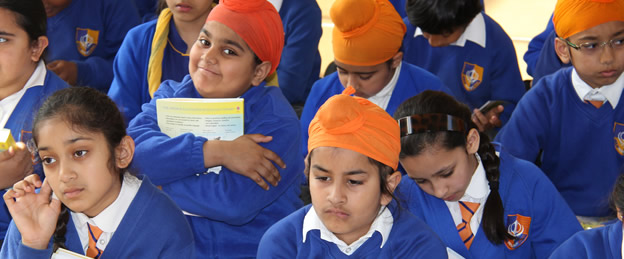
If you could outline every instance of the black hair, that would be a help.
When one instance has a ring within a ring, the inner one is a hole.
[[[47,24],[47,18],[44,6],[42,0],[0,0],[0,8],[4,8],[14,13],[16,18],[16,22],[27,34],[31,43],[36,42],[40,36],[46,36]],[[44,57],[46,52],[45,49],[42,57]]]
[[[619,176],[617,178],[614,185],[613,190],[609,198],[609,202],[613,210],[614,211],[621,210],[623,214],[624,212],[624,172],[623,168],[619,171],[621,172]]]
[[[418,27],[424,32],[432,34],[443,34],[452,33],[455,29],[466,27],[483,8],[479,0],[407,0],[406,5],[406,11],[408,19],[412,25]]]
[[[396,171],[391,167],[376,160],[367,156],[369,162],[378,169],[379,174],[380,178],[380,186],[381,194],[384,195],[384,194],[388,195],[397,202],[397,205],[400,206],[399,201],[393,193],[388,189],[387,182],[387,178],[394,173],[401,173]],[[307,157],[307,162],[305,167],[304,172],[310,182],[310,178],[309,176],[310,172],[311,158],[314,150],[312,150]]]
[[[466,147],[467,137],[469,129],[477,129],[476,125],[472,122],[470,109],[465,105],[457,101],[446,93],[436,91],[427,90],[404,101],[396,110],[393,118],[398,119],[416,114],[427,114],[434,113],[451,115],[463,120],[467,125],[466,132],[454,131],[441,131],[427,132],[408,135],[402,137],[400,158],[419,155],[429,148],[434,147],[441,147],[450,150],[459,147]],[[489,138],[486,134],[479,132],[480,142],[478,152],[484,167],[491,191],[485,204],[482,221],[482,226],[485,234],[489,241],[495,244],[500,244],[504,241],[515,238],[508,233],[504,223],[504,210],[498,189],[500,173],[499,168],[500,161],[495,152],[495,148],[490,142]]]
[[[33,140],[36,145],[38,139],[40,127],[43,122],[52,119],[60,119],[70,125],[74,130],[86,132],[98,132],[103,134],[106,140],[110,153],[108,164],[109,169],[119,174],[120,181],[123,177],[122,168],[117,168],[115,162],[115,149],[126,135],[125,124],[122,116],[115,103],[106,95],[92,88],[82,87],[71,87],[57,91],[46,100],[40,108],[34,120],[33,127]],[[63,205],[53,237],[54,243],[54,250],[60,247],[64,247],[65,240],[64,236],[69,216],[68,208]]]

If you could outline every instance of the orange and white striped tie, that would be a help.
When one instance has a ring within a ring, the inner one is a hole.
[[[480,204],[478,203],[467,202],[459,201],[460,208],[462,217],[462,222],[457,225],[457,229],[460,236],[467,248],[469,249],[474,239],[474,235],[470,227],[470,221],[472,217],[478,208]]]
[[[89,231],[88,236],[89,234],[89,246],[85,254],[89,257],[95,258],[97,259],[101,255],[102,251],[96,247],[97,243],[97,242],[103,231],[96,226],[93,226],[87,223],[88,229]]]

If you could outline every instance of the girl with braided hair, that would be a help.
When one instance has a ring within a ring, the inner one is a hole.
[[[402,204],[410,211],[430,225],[448,247],[465,258],[547,258],[554,248],[581,228],[572,211],[545,175],[532,163],[512,157],[501,146],[491,143],[485,133],[480,133],[471,119],[470,109],[445,93],[434,91],[425,91],[399,105],[394,117],[399,120],[401,132],[401,146],[400,161],[407,174],[398,187],[403,198]]]
[[[0,258],[49,258],[59,247],[94,258],[191,258],[194,254],[194,243],[191,229],[181,211],[169,197],[153,185],[147,177],[130,174],[126,169],[132,161],[134,153],[134,141],[127,135],[121,114],[112,100],[95,89],[83,87],[74,87],[57,91],[40,108],[33,125],[33,138],[45,175],[45,181],[34,173],[16,184],[2,196],[13,218],[0,253]]]

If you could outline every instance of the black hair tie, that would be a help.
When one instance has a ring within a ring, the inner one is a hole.
[[[498,191],[499,185],[499,181],[489,181],[489,185],[491,190],[494,191]]]

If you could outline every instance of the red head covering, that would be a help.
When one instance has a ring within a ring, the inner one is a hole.
[[[360,66],[370,66],[379,64],[389,60],[397,53],[402,44],[403,37],[406,31],[406,27],[401,18],[391,3],[387,0],[336,0],[332,6],[330,12],[331,19],[335,25],[333,31],[332,42],[335,59],[340,62],[351,65]]]
[[[234,31],[245,41],[261,61],[270,61],[272,66],[269,75],[273,73],[279,64],[284,43],[284,34],[283,27],[280,16],[272,4],[266,0],[220,0],[218,5],[212,9],[206,21],[215,21],[225,25]]]
[[[553,17],[553,22],[557,35],[563,38],[567,38],[573,35],[601,24],[613,21],[624,21],[624,0],[558,0],[555,9]]]
[[[385,111],[378,106],[363,98],[350,96],[346,94],[339,94],[330,98],[321,106],[310,124],[309,129],[308,152],[317,147],[338,147],[358,152],[391,167],[396,170],[398,166],[400,149],[400,132],[398,123]]]

